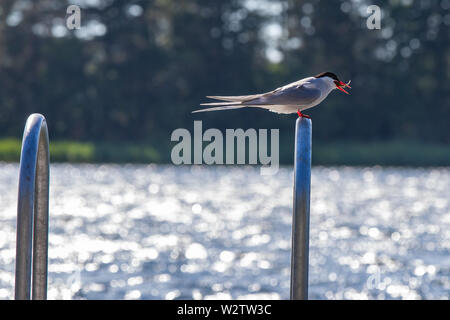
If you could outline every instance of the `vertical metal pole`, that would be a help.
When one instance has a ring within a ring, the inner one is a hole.
[[[303,117],[297,119],[296,123],[295,140],[294,177],[294,194],[293,213],[292,236],[291,271],[291,290],[290,295],[292,300],[308,300],[308,279],[309,257],[309,230],[310,208],[311,165],[312,126],[311,120]]]
[[[32,296],[33,300],[45,300],[47,296],[48,254],[48,230],[49,208],[49,143],[48,130],[44,119],[41,127],[36,166],[35,191],[34,229],[33,250],[33,263],[32,286]]]
[[[48,206],[49,184],[49,146],[48,131],[45,119],[41,114],[32,114],[27,121],[24,132],[20,164],[18,200],[16,258],[15,299],[26,300],[30,299],[31,289],[31,281],[33,281],[32,299],[46,299],[47,289],[48,232]]]

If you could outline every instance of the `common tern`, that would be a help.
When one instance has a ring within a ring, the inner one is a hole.
[[[237,109],[247,107],[254,107],[266,109],[273,112],[285,114],[296,113],[301,117],[311,118],[301,111],[314,107],[323,101],[333,89],[338,89],[346,94],[350,94],[343,88],[350,87],[350,81],[347,83],[341,82],[333,72],[324,72],[315,76],[305,78],[276,89],[272,91],[260,94],[239,96],[206,96],[209,98],[222,101],[223,102],[205,103],[200,105],[214,107],[192,111],[193,113],[200,112]]]

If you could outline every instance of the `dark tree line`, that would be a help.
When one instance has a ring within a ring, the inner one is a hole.
[[[236,0],[157,0],[143,1],[104,0],[95,5],[82,7],[81,30],[67,30],[65,26],[68,2],[56,0],[1,0],[0,5],[0,136],[20,136],[26,116],[33,112],[41,112],[47,117],[53,139],[103,140],[114,141],[157,141],[168,145],[170,132],[179,127],[191,128],[194,119],[204,119],[204,127],[233,128],[241,127],[280,128],[282,136],[292,132],[294,116],[275,115],[264,111],[247,110],[195,115],[190,114],[207,95],[244,94],[269,90],[297,79],[324,71],[333,71],[346,81],[352,79],[351,96],[335,93],[320,106],[308,112],[314,119],[314,138],[320,141],[346,141],[418,140],[450,143],[450,49],[449,44],[450,0],[436,0],[376,2],[384,11],[380,30],[369,30],[366,26],[365,1],[273,0],[244,1]]]

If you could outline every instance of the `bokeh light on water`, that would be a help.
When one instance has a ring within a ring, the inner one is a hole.
[[[258,167],[201,167],[90,165],[57,164],[51,167],[49,275],[49,299],[287,299],[289,294],[292,188],[292,168],[281,169],[275,176],[260,176]],[[450,169],[313,168],[312,180],[310,275],[310,298],[315,299],[448,299],[450,290]],[[13,297],[18,164],[0,164],[0,299],[9,299]]]

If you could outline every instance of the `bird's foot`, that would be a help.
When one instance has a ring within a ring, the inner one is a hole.
[[[297,113],[300,118],[305,117],[303,118],[311,119],[311,117],[302,113],[299,109],[297,112]]]

